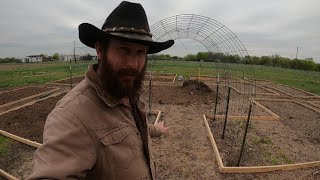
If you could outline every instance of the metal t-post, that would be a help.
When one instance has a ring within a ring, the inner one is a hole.
[[[225,131],[227,120],[228,112],[229,104],[230,96],[231,88],[232,87],[228,86],[228,90],[227,99],[226,108],[225,117],[223,130],[222,139],[224,139]]]
[[[219,78],[219,74],[218,73],[218,77],[216,91],[215,103],[213,116],[213,120],[216,120],[216,117],[215,117],[217,109],[218,100],[219,92],[219,86],[220,82]]]
[[[237,164],[238,167],[240,164],[240,163],[244,149],[245,144],[246,140],[247,133],[248,131],[249,123],[251,115],[252,109],[252,101],[250,104],[248,116],[246,124],[245,131],[242,144],[240,152],[240,154]]]
[[[71,57],[70,59],[69,63],[70,61],[69,66],[69,71],[70,73],[69,72],[70,76],[70,89],[72,89],[72,70],[71,61]]]
[[[151,112],[151,91],[152,93],[151,88],[151,77],[152,73],[151,70],[152,72],[152,68],[150,71],[149,80],[149,91],[148,106],[148,116]]]

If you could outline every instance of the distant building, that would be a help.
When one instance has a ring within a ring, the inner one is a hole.
[[[43,61],[43,56],[41,55],[31,55],[29,56],[28,56],[24,58],[23,58],[20,60],[24,63],[28,63],[41,62]]]
[[[60,61],[70,62],[68,61],[71,61],[69,60],[74,61],[74,59],[75,57],[77,61],[78,60],[80,59],[80,56],[78,55],[73,56],[75,55],[60,55]]]

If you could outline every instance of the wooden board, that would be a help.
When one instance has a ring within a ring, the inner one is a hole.
[[[230,167],[224,166],[216,143],[214,139],[213,135],[207,121],[207,119],[205,115],[203,115],[203,119],[208,133],[208,136],[210,140],[219,169],[221,173],[259,173],[275,171],[280,170],[292,170],[304,168],[315,167],[319,167],[320,165],[320,161],[307,162],[303,163],[288,164],[284,165],[264,166],[257,166],[237,167]]]
[[[26,139],[15,135],[2,130],[0,130],[0,134],[9,138],[20,142],[34,147],[39,148],[42,144]]]
[[[15,177],[1,169],[0,170],[0,175],[4,176],[6,179],[11,180],[19,180],[19,179]]]

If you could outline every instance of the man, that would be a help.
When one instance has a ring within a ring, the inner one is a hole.
[[[27,179],[131,179],[156,179],[154,163],[151,154],[150,136],[158,136],[169,129],[162,124],[155,126],[147,124],[143,103],[139,99],[139,95],[145,70],[147,54],[159,52],[172,46],[175,41],[156,42],[152,40],[146,15],[143,7],[139,4],[127,2],[122,2],[108,17],[102,26],[101,30],[90,24],[84,23],[79,26],[79,37],[82,43],[96,49],[99,62],[89,68],[83,81],[58,102],[54,110],[49,114],[44,128],[43,145],[35,152],[33,173]]]

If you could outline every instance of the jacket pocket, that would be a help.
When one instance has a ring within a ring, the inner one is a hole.
[[[104,145],[104,149],[110,166],[113,170],[118,170],[127,169],[131,164],[134,158],[135,147],[131,140],[133,132],[129,126],[123,126],[114,129],[107,133],[103,136],[100,139],[103,145]]]

